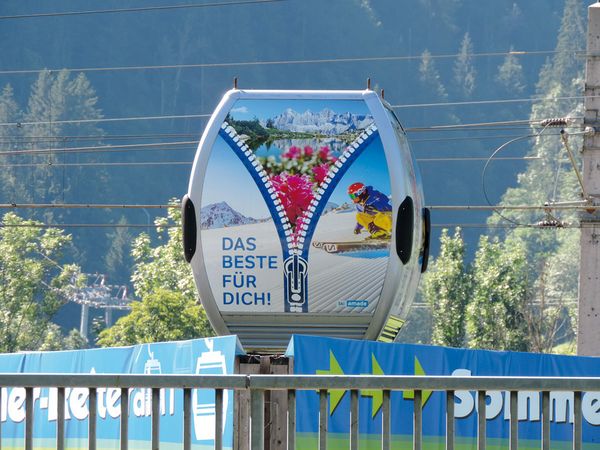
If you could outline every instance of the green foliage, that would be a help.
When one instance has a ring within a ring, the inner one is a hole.
[[[182,340],[207,336],[212,334],[207,322],[203,308],[194,301],[186,297],[180,292],[158,289],[153,293],[145,296],[142,301],[133,303],[130,314],[118,320],[116,324],[100,333],[98,344],[104,347],[130,345],[143,343]]]
[[[58,263],[65,249],[70,243],[71,238],[58,229],[43,229],[35,226],[38,222],[24,220],[13,213],[8,213],[3,216],[3,223],[9,226],[0,228],[0,352],[10,352],[48,348],[64,348],[65,341],[57,326],[50,321],[59,307],[63,305],[70,293],[70,285],[80,274],[78,266]]]
[[[473,293],[467,309],[467,331],[469,335],[469,347],[489,349],[524,351],[528,351],[528,330],[524,315],[524,311],[527,301],[529,283],[526,258],[524,248],[517,245],[507,245],[496,239],[491,241],[485,236],[480,239],[479,246],[473,266]]]
[[[465,313],[471,287],[471,278],[464,265],[465,251],[465,245],[458,227],[452,237],[448,236],[448,231],[444,229],[440,238],[441,246],[439,255],[428,271],[423,281],[422,288],[424,298],[431,308],[433,319],[431,343],[438,345],[460,347],[465,345]]]
[[[142,301],[133,303],[131,313],[127,316],[120,318],[115,325],[100,332],[98,344],[102,346],[128,345],[140,343],[187,339],[213,335],[213,333],[203,308],[198,302],[191,268],[184,258],[182,246],[181,211],[177,208],[168,209],[168,217],[156,219],[155,224],[160,226],[158,239],[161,244],[153,246],[149,235],[143,233],[135,239],[131,249],[134,260],[134,272],[131,279],[136,294]]]

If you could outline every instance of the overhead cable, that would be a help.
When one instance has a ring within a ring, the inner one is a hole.
[[[49,162],[27,163],[20,163],[0,164],[0,168],[6,168],[43,167],[47,168],[58,167],[124,167],[147,166],[191,166],[194,161],[134,161],[112,162],[87,162],[67,163],[48,161]],[[439,162],[458,162],[481,161],[487,160],[487,157],[442,157],[438,158],[434,157],[432,158],[417,158],[416,161],[420,163]],[[502,160],[510,161],[527,160],[537,160],[541,157],[520,157],[508,157],[496,158],[495,161]]]
[[[410,104],[402,104],[390,105],[395,109],[426,107],[457,106],[470,105],[502,104],[511,103],[529,103],[545,101],[555,101],[574,100],[588,98],[600,98],[600,96],[564,96],[562,97],[536,97],[512,99],[482,100],[469,101],[447,102],[428,103]]]
[[[24,204],[18,203],[0,203],[0,209],[176,209],[181,207],[181,205],[177,203],[169,204],[89,204],[83,203],[75,204],[53,203],[36,203]]]
[[[198,145],[198,141],[174,141],[176,142],[152,143],[128,144],[97,146],[75,147],[49,148],[39,149],[12,150],[0,151],[0,156],[15,156],[20,155],[43,154],[60,152],[61,154],[68,153],[79,153],[116,150],[127,150],[160,149],[167,147],[194,146],[194,147]]]
[[[285,1],[287,0],[235,0],[231,1],[208,3],[169,5],[165,5],[129,8],[107,9],[93,10],[71,11],[65,11],[42,13],[38,13],[0,16],[0,20],[6,20],[55,17],[64,16],[74,16],[102,14],[158,11],[182,9],[203,8],[208,8],[230,6],[241,6],[251,4],[273,3]]]
[[[46,71],[58,72],[64,70],[71,72],[93,72],[126,71],[185,69],[202,68],[217,68],[274,65],[324,64],[333,63],[340,63],[390,61],[421,60],[423,55],[402,55],[396,56],[389,56],[354,57],[340,58],[302,59],[259,61],[245,61],[233,62],[157,65],[120,66],[104,67],[92,67],[40,69],[20,69],[0,70],[0,75],[37,74]],[[467,54],[471,57],[490,57],[516,55],[520,56],[529,55],[545,55],[561,53],[581,53],[576,50],[567,50],[563,51],[547,50],[548,51],[494,52],[484,52]],[[449,59],[466,56],[461,54],[439,54],[428,56],[432,59]]]

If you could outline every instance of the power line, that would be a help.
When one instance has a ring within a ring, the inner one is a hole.
[[[22,126],[37,125],[52,125],[69,124],[92,123],[114,122],[129,121],[152,120],[168,120],[211,117],[211,114],[189,114],[187,115],[173,115],[151,116],[137,116],[114,118],[77,119],[62,120],[44,121],[16,122],[8,122],[0,123],[0,126],[15,126],[20,129]]]
[[[41,204],[43,203],[36,204],[0,203],[0,209],[172,209],[181,208],[180,204],[118,204],[87,204],[83,203],[79,204],[49,203]]]
[[[145,134],[107,134],[85,135],[27,135],[5,136],[0,136],[0,142],[31,141],[38,143],[41,141],[66,141],[95,140],[119,140],[142,139],[163,139],[182,138],[188,138],[197,137],[199,142],[200,137],[198,133],[147,133]]]
[[[198,141],[174,141],[176,142],[154,143],[126,144],[118,145],[95,146],[77,147],[50,148],[0,151],[0,156],[10,156],[38,154],[45,154],[58,152],[65,153],[81,153],[103,151],[113,151],[118,150],[122,151],[152,149],[164,149],[174,147],[186,146],[189,147],[198,145]]]
[[[471,136],[448,137],[442,138],[433,138],[411,139],[410,138],[409,143],[424,142],[436,142],[459,141],[481,140],[504,139],[508,139],[522,136],[522,134],[516,135],[499,134],[497,135]],[[544,133],[544,136],[560,136],[560,133]],[[475,131],[482,131],[480,130],[472,130]]]
[[[589,98],[599,98],[600,96],[566,96],[562,97],[555,97],[551,98],[545,97],[535,97],[512,99],[483,100],[450,102],[428,103],[397,105],[392,105],[392,108],[397,109],[407,108],[428,107],[453,106],[474,105],[496,104],[519,103],[528,103],[542,101],[556,101],[571,100]]]
[[[449,211],[464,210],[483,211],[506,210],[519,210],[524,211],[547,210],[595,210],[599,208],[592,205],[542,205],[538,206],[532,205],[485,205],[434,205],[432,206],[426,206],[431,210]]]
[[[434,157],[430,158],[416,158],[417,162],[450,162],[455,161],[460,162],[465,161],[486,161],[490,158],[486,157],[457,157],[439,158]],[[528,156],[522,157],[524,156],[518,157],[504,157],[494,158],[494,161],[502,161],[525,160],[537,160],[542,158],[535,156],[528,157]]]
[[[22,163],[0,164],[0,168],[38,167],[44,167],[48,168],[55,167],[124,167],[147,166],[191,166],[194,161],[138,161],[132,162],[128,161],[118,162],[92,162],[64,163],[48,161],[40,163]],[[446,158],[417,158],[416,162],[453,162],[484,161],[489,158],[483,157],[448,157]],[[495,161],[510,160],[533,160],[542,159],[539,157],[529,157],[507,157],[495,158]]]
[[[10,224],[0,223],[0,228],[177,228],[181,225],[168,224],[164,225],[150,224],[124,224],[116,223],[118,224],[110,223],[77,223],[73,224],[69,223],[30,223]]]
[[[65,70],[71,72],[96,72],[121,71],[160,70],[206,68],[219,68],[272,65],[328,64],[335,63],[373,62],[422,60],[422,55],[403,55],[393,56],[356,57],[336,58],[257,61],[224,62],[218,63],[175,64],[167,65],[111,66],[113,67],[91,67],[69,68],[37,69],[21,69],[1,70],[0,75],[38,74],[45,71],[58,71]],[[472,53],[468,55],[471,57],[491,57],[513,55],[521,56],[528,55],[545,55],[561,53],[580,53],[580,51],[574,50],[559,51],[553,50],[545,51],[499,52],[490,52]],[[455,54],[440,54],[429,56],[433,59],[450,59],[465,55]]]
[[[55,163],[51,162],[43,163],[26,163],[4,164],[0,164],[0,168],[19,167],[44,167],[48,168],[53,167],[96,167],[111,166],[115,167],[142,166],[176,166],[181,165],[190,166],[194,163],[190,161],[145,161],[143,162],[101,162],[79,163]]]
[[[122,13],[156,11],[181,9],[202,8],[230,6],[241,6],[251,4],[271,3],[285,1],[287,0],[239,0],[234,1],[194,4],[168,5],[128,8],[93,10],[40,13],[16,15],[4,16],[0,16],[0,20],[6,20],[49,17],[68,16],[93,15],[97,14]]]
[[[576,228],[580,228],[578,224],[573,224],[563,225],[559,227],[555,227],[541,226],[533,224],[520,225],[510,224],[496,224],[474,223],[438,223],[430,225],[434,228],[447,228],[447,229],[459,227],[460,228],[469,228],[502,229],[532,228],[537,228],[541,230],[555,230],[563,228],[570,228],[568,229]]]
[[[114,122],[127,121],[156,120],[186,119],[193,118],[203,118],[210,117],[212,114],[189,114],[187,115],[140,116],[136,116],[115,118],[77,119],[46,121],[14,122],[1,122],[0,126],[15,126],[19,128],[30,125],[53,125],[66,124],[89,123]],[[426,131],[449,130],[465,128],[517,125],[524,125],[539,124],[541,120],[522,119],[518,120],[460,124],[438,125],[407,128],[404,130],[408,132]],[[574,117],[573,120],[582,119],[579,117]]]

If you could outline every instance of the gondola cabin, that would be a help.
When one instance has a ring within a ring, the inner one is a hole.
[[[429,227],[418,173],[402,127],[391,109],[372,91],[268,91],[233,89],[226,94],[211,117],[199,144],[183,206],[184,255],[191,264],[200,297],[212,325],[218,334],[237,334],[246,350],[275,351],[285,348],[292,334],[307,334],[376,340],[384,330],[389,317],[405,317],[416,291],[420,275],[427,265]]]

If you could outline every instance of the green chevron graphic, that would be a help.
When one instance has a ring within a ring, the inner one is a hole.
[[[329,370],[321,370],[319,369],[315,372],[320,375],[345,375],[339,363],[335,357],[333,352],[330,350],[329,366]],[[329,390],[330,404],[330,415],[332,415],[336,408],[339,404],[345,394],[346,390]]]

